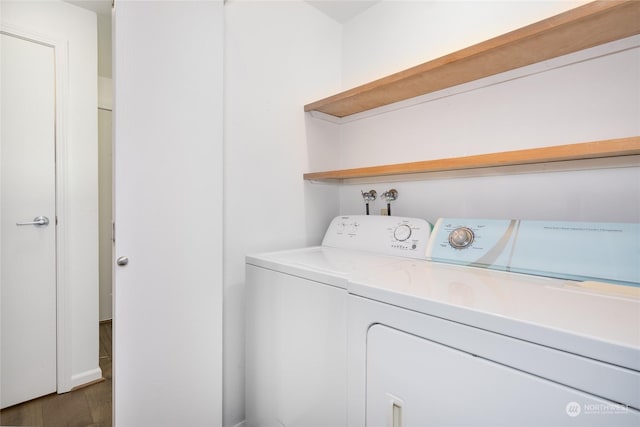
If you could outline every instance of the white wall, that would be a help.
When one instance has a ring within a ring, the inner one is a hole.
[[[111,15],[97,14],[98,44],[98,75],[107,78],[112,78],[112,28]]]
[[[342,57],[344,90],[417,65],[568,10],[588,2],[588,0],[487,1],[483,0],[450,1],[444,0],[383,0],[346,23],[343,29],[343,50]]]
[[[64,320],[58,338],[65,349],[58,374],[59,392],[66,391],[75,386],[100,378],[101,374],[98,362],[98,247],[97,138],[97,76],[96,17],[95,13],[58,1],[11,2],[2,0],[2,21],[27,32],[60,42],[59,49],[67,49],[68,81],[60,81],[57,89],[64,99],[61,117],[64,122],[56,124],[63,127],[63,141],[56,141],[65,147],[58,151],[58,186],[57,190],[59,223],[58,238],[64,240],[62,251],[58,254],[62,268],[58,285],[64,289],[64,297],[59,303],[59,316]]]
[[[244,258],[247,253],[318,244],[330,219],[338,210],[337,189],[333,186],[310,186],[304,183],[302,175],[307,165],[307,155],[304,104],[340,89],[340,26],[320,12],[302,1],[233,1],[225,5],[225,173],[224,182],[225,260],[224,344],[225,376],[224,384],[225,408],[224,426],[232,426],[244,420]]]
[[[639,111],[638,95],[634,88],[638,81],[640,50],[627,48],[640,45],[640,37],[562,58],[483,80],[494,81],[501,77],[504,81],[450,95],[451,91],[444,91],[444,96],[433,95],[434,99],[421,104],[344,124],[340,127],[342,140],[340,167],[357,167],[375,164],[406,162],[421,159],[439,158],[574,143],[636,135],[640,127],[637,120]],[[619,46],[606,56],[598,56],[614,47]],[[594,58],[583,59],[588,52],[593,52]],[[564,64],[569,57],[574,58],[569,66]],[[550,69],[552,62],[561,66]],[[531,74],[519,78],[518,73]]]
[[[99,196],[99,320],[105,320],[112,319],[112,275],[113,267],[112,250],[113,246],[112,235],[112,219],[113,201],[112,186],[113,176],[112,171],[113,167],[112,120],[112,79],[103,77],[98,77],[98,140],[99,150],[98,154]]]
[[[626,49],[640,44],[638,37],[562,58],[424,97],[422,103],[335,126],[341,138],[333,168],[344,168],[433,159],[640,135],[640,48]],[[413,177],[411,182],[384,182],[383,178],[366,183],[342,185],[340,192],[341,213],[363,213],[360,190],[376,189],[379,193],[394,187],[400,192],[392,214],[423,217],[431,221],[443,216],[451,216],[608,221],[640,221],[640,168],[621,160],[592,166],[591,170],[543,172],[547,167],[515,169],[492,176],[478,173],[464,176],[438,175]],[[347,83],[363,83],[368,77],[378,77],[392,71],[389,64],[413,65],[498,34],[575,6],[577,2],[391,2],[377,4],[346,24],[344,29],[343,74]],[[463,16],[481,23],[459,25]],[[372,209],[376,213],[385,205],[379,201]],[[448,52],[439,45],[442,40]],[[431,28],[438,29],[436,38]]]
[[[112,201],[113,197],[112,190],[112,153],[113,149],[112,138],[112,62],[112,27],[111,16],[99,13],[97,17],[98,41],[98,114],[99,172],[99,320],[112,320],[112,271],[113,267],[112,250]]]

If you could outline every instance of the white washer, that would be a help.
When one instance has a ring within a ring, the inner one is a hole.
[[[246,416],[247,426],[326,427],[347,426],[346,375],[347,355],[347,280],[353,273],[369,271],[408,259],[424,259],[431,227],[425,220],[410,218],[374,216],[341,216],[334,219],[328,228],[321,246],[246,256]]]
[[[381,267],[372,274],[352,278],[348,286],[349,361],[348,368],[348,426],[423,426],[636,426],[640,425],[640,296],[637,262],[640,256],[640,229],[637,224],[537,224],[515,222],[494,232],[492,221],[468,220],[442,220],[437,223],[430,242],[428,258],[468,265],[464,266],[414,260]],[[551,239],[554,244],[532,263],[530,256],[524,262],[529,272],[548,273],[557,263],[572,266],[581,261],[596,262],[591,252],[607,253],[603,270],[590,265],[568,273],[607,271],[617,277],[599,277],[628,285],[551,278],[488,269],[523,269],[520,254],[531,252],[533,246],[540,245],[542,232],[527,233],[535,227],[572,234],[570,241]],[[611,256],[636,261],[610,270]],[[533,244],[517,238],[532,235],[538,236]],[[472,238],[467,237],[461,227],[472,231]]]

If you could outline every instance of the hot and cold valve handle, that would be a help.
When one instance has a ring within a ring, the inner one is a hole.
[[[387,205],[387,215],[391,216],[391,201],[395,201],[396,200],[398,196],[398,192],[394,189],[390,189],[382,194],[382,198],[386,199]]]
[[[398,196],[398,192],[394,189],[390,189],[382,194],[381,196],[387,203],[387,215],[391,215],[391,201],[396,200]],[[369,203],[376,200],[377,196],[377,192],[375,190],[371,190],[367,192],[360,190],[366,207],[366,215],[370,215],[369,208]]]
[[[362,196],[365,203],[366,209],[366,215],[369,215],[369,204],[371,201],[375,201],[377,197],[377,193],[375,190],[371,190],[367,192],[365,192],[361,191]]]

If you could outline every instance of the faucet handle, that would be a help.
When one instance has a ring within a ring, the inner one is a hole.
[[[385,199],[388,202],[397,200],[398,194],[397,190],[393,189],[391,189],[383,193],[381,197]]]
[[[363,192],[361,189],[361,192],[363,199],[365,203],[368,203],[372,201],[375,201],[377,197],[377,193],[375,190],[371,190],[367,192]]]

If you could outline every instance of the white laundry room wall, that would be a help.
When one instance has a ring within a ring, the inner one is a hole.
[[[588,0],[510,1],[466,1],[426,0],[421,1],[403,0],[383,0],[347,22],[343,29],[343,41],[342,66],[344,90],[417,65],[568,10],[589,2]]]
[[[99,317],[100,321],[112,319],[112,271],[113,267],[112,258],[112,250],[113,242],[112,237],[113,203],[112,184],[113,176],[112,171],[113,167],[112,118],[113,101],[112,96],[112,79],[98,75],[98,141],[99,153],[98,158],[99,218]]]
[[[332,164],[314,171],[416,161],[626,137],[640,134],[640,42],[636,37],[449,89],[421,98],[423,102],[379,114],[365,114],[362,118],[335,125],[324,124],[340,136]],[[640,167],[626,160],[603,163],[582,162],[573,167],[585,170],[555,170],[546,166],[490,171],[415,176],[401,182],[381,178],[340,185],[340,211],[344,214],[364,213],[360,191],[374,189],[380,193],[395,187],[400,196],[391,209],[394,215],[423,217],[432,222],[442,216],[604,221],[640,221]],[[578,6],[582,1],[526,2],[404,2],[382,1],[345,24],[343,30],[343,82],[346,89],[432,59]],[[386,205],[378,199],[371,207],[376,214]]]
[[[225,4],[224,196],[219,194],[224,210],[224,425],[230,427],[244,421],[244,262],[245,254],[318,244],[329,221],[339,211],[337,186],[309,186],[301,178],[307,167],[308,150],[319,150],[317,158],[325,157],[324,137],[317,137],[320,146],[308,148],[303,105],[326,94],[340,90],[341,26],[303,1],[233,1]],[[319,124],[315,136],[323,136],[324,124]]]

